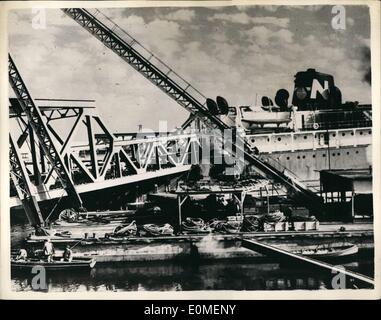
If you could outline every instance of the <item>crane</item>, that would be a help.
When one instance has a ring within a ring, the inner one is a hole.
[[[22,110],[26,115],[28,122],[36,136],[49,162],[52,166],[61,182],[73,206],[77,210],[83,210],[83,204],[81,199],[75,188],[74,184],[61,156],[55,145],[44,121],[41,113],[35,104],[16,66],[10,54],[8,54],[8,61],[9,82],[17,98]],[[25,210],[34,216],[30,218],[34,225],[40,225],[44,222],[41,219],[41,213],[37,203],[30,194],[30,189],[26,183],[22,184],[28,188],[21,188],[28,192],[19,200],[27,199],[27,206],[32,207]],[[18,160],[11,163],[11,169],[13,172],[13,176],[24,176],[24,182],[27,174],[26,170],[22,170],[22,162],[17,155],[17,149],[10,137],[11,151],[11,159]]]
[[[95,16],[85,9],[81,8],[63,8],[63,12],[71,18],[121,58],[142,75],[173,99],[190,113],[190,118],[183,124],[182,128],[188,127],[193,120],[198,119],[208,128],[220,130],[220,139],[225,129],[232,129],[218,117],[210,113],[208,109],[189,92],[190,84],[185,87],[180,86],[175,80],[170,77],[170,72],[165,73],[150,61],[153,55],[146,57],[133,47],[137,40],[131,37],[129,38],[133,40],[129,43],[118,35]],[[290,194],[296,196],[309,206],[313,210],[320,210],[322,202],[320,198],[298,181],[287,176],[252,153],[249,144],[237,134],[231,150],[226,150],[232,154],[239,152],[244,155],[245,161],[253,165],[257,172],[264,177],[282,183],[287,189]]]

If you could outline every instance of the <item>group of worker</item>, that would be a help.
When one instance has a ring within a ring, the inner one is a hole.
[[[53,244],[50,239],[46,239],[44,242],[43,249],[43,254],[47,262],[52,263],[55,252],[55,249]],[[63,253],[62,260],[67,262],[71,262],[73,258],[73,253],[69,245],[67,245]],[[21,261],[26,261],[28,257],[28,254],[26,250],[27,249],[21,248],[18,254],[15,259]]]

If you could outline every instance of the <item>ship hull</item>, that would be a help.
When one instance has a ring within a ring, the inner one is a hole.
[[[351,147],[350,146],[337,149],[331,149],[325,148],[317,150],[302,150],[291,152],[292,151],[275,152],[263,155],[264,157],[275,160],[280,164],[279,169],[286,169],[298,177],[301,181],[310,185],[319,185],[319,181],[320,177],[319,172],[323,170],[352,169],[362,169],[369,168],[370,164],[367,157],[369,146],[365,146]]]
[[[372,164],[372,129],[368,127],[366,128],[346,129],[318,131],[303,131],[292,133],[280,133],[258,134],[247,135],[246,139],[252,148],[257,148],[260,157],[280,171],[287,171],[300,181],[310,185],[319,186],[319,171],[324,170],[349,169],[368,169]]]

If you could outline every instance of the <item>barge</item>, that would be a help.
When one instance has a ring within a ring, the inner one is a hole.
[[[323,245],[329,246],[333,243],[350,243],[357,246],[359,251],[368,250],[373,250],[374,244],[373,226],[369,223],[347,224],[335,224],[329,223],[320,225],[319,230],[304,231],[252,232],[241,232],[233,234],[200,234],[148,237],[126,237],[118,239],[105,238],[105,234],[95,233],[94,237],[88,238],[84,237],[85,228],[72,228],[73,237],[50,237],[51,241],[58,250],[63,249],[66,245],[75,246],[74,255],[93,258],[99,263],[106,262],[117,262],[121,261],[128,262],[167,260],[175,260],[200,259],[204,260],[215,259],[264,258],[261,254],[242,247],[242,239],[256,240],[293,252],[304,250],[312,246]],[[41,248],[46,237],[31,235],[26,241],[27,247],[31,250],[36,250]],[[97,231],[93,227],[91,231]],[[102,232],[106,231],[103,226]]]

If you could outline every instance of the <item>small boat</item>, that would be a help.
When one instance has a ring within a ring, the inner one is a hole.
[[[262,221],[265,222],[280,222],[285,220],[285,217],[282,211],[276,210],[276,211],[265,214],[262,218]]]
[[[184,231],[188,233],[208,233],[211,231],[209,227],[205,224],[204,220],[200,218],[191,218],[187,217],[185,221],[182,222],[182,231]]]
[[[309,257],[319,259],[334,258],[345,257],[357,254],[358,252],[358,246],[351,244],[344,244],[346,245],[327,246],[323,246],[307,247],[301,250],[294,251],[293,253],[300,254]]]
[[[230,234],[231,233],[239,233],[241,230],[242,225],[242,221],[234,221],[218,220],[214,220],[209,223],[209,226],[213,232],[224,233]]]
[[[115,236],[136,236],[137,232],[137,227],[136,222],[134,219],[131,223],[126,225],[124,224],[118,226],[114,229],[113,234]]]
[[[227,221],[223,226],[224,231],[227,233],[239,233],[241,229],[242,225],[242,221]]]
[[[52,262],[48,262],[44,260],[36,258],[29,258],[26,260],[15,260],[13,257],[11,260],[11,269],[30,269],[36,266],[42,266],[49,270],[63,270],[76,269],[74,270],[83,269],[91,269],[96,265],[96,260],[92,258],[80,257],[75,257],[70,261],[65,261],[60,257],[54,257]]]
[[[152,224],[145,224],[141,227],[143,228],[139,231],[140,235],[157,236],[164,236],[173,235],[174,231],[173,227],[169,224],[167,223],[162,225]]]
[[[281,124],[288,124],[292,120],[290,112],[285,112],[275,111],[275,112],[270,109],[266,110],[266,109],[262,107],[263,111],[255,111],[248,106],[240,106],[241,120],[242,124],[246,127],[249,127],[253,125],[258,125],[263,126],[266,124],[275,124],[279,126]],[[272,108],[275,110],[277,108]]]

